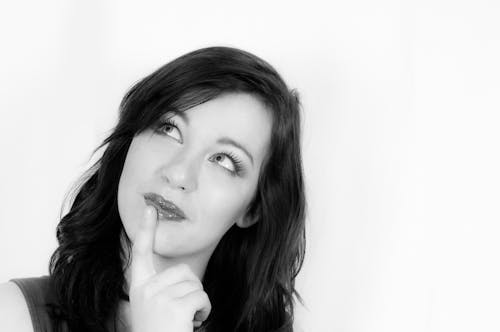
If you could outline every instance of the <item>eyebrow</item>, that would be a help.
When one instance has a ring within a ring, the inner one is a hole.
[[[248,157],[252,163],[253,166],[254,162],[254,161],[252,156],[248,150],[242,145],[236,141],[228,137],[222,137],[217,140],[217,143],[221,144],[225,144],[232,145],[237,148],[243,151]]]
[[[187,124],[189,124],[189,119],[187,115],[186,115],[184,111],[174,110],[171,112],[175,115],[177,115],[182,118],[183,121]]]

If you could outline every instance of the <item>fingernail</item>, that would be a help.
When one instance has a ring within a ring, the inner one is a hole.
[[[153,217],[153,215],[156,221],[157,215],[156,208],[155,208],[151,206],[147,206],[145,211],[146,217]]]

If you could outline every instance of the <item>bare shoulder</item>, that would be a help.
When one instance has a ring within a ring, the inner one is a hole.
[[[0,283],[0,331],[27,332],[34,332],[28,307],[21,289],[13,282],[7,282],[5,283]]]

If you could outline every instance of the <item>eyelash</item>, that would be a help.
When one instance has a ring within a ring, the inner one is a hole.
[[[224,167],[222,167],[230,173],[230,174],[234,176],[239,175],[242,173],[242,162],[237,156],[230,152],[222,152],[215,155],[223,155],[229,158],[232,162],[234,166],[234,171],[232,171]]]
[[[164,131],[163,130],[166,126],[170,126],[174,127],[180,131],[178,126],[176,122],[173,119],[169,118],[165,119],[167,120],[162,121],[158,127],[157,132],[164,135]]]
[[[226,151],[222,151],[224,152],[217,153],[216,155],[223,155],[229,158],[232,162],[234,166],[235,171],[232,171],[224,167],[223,167],[230,175],[235,176],[239,175],[241,174],[243,169],[242,164],[242,162],[234,153]],[[161,122],[161,123],[155,131],[156,132],[162,135],[165,135],[164,130],[165,126],[170,126],[174,127],[180,131],[178,126],[176,122],[172,119],[168,118]]]

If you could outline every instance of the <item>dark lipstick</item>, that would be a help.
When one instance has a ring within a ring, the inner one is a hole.
[[[158,217],[161,219],[165,219],[175,221],[180,221],[186,218],[184,212],[172,202],[164,198],[160,195],[155,193],[145,193],[144,197],[146,204],[152,206],[156,208],[158,212]]]

